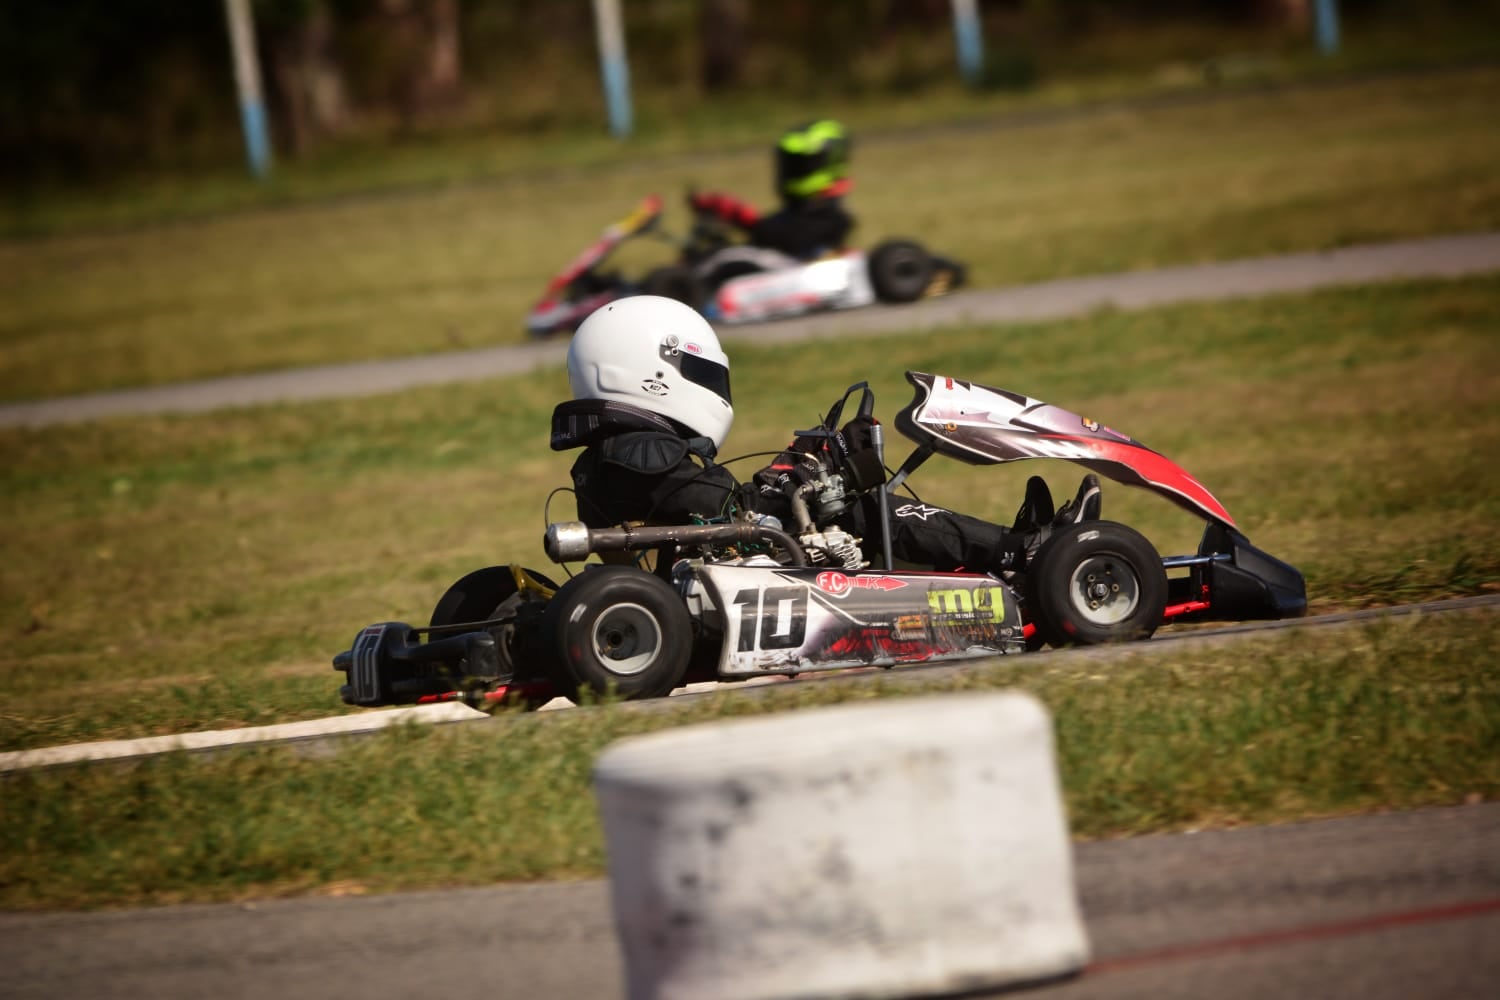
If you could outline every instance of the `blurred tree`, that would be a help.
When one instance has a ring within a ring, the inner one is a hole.
[[[223,3],[183,3],[171,0],[92,0],[46,3],[29,0],[0,0],[0,176],[23,184],[80,175],[99,176],[118,171],[122,166],[237,156],[239,135]]]
[[[457,0],[379,0],[376,9],[369,20],[374,36],[386,49],[388,75],[383,88],[389,108],[396,112],[403,127],[412,128],[426,118],[453,107],[461,96],[460,20]]]
[[[305,152],[323,140],[341,135],[354,126],[358,111],[367,119],[393,119],[404,129],[411,129],[430,116],[455,105],[462,95],[460,10],[458,0],[257,0],[256,9],[273,85],[273,118],[292,153]]]
[[[1255,17],[1262,22],[1272,25],[1297,29],[1306,28],[1310,22],[1310,0],[1258,0],[1254,10]]]
[[[258,32],[262,37],[272,106],[271,119],[283,141],[281,145],[292,155],[304,154],[320,140],[339,135],[349,123],[348,96],[344,70],[337,50],[335,13],[324,0],[257,0],[256,9]]]
[[[537,131],[602,125],[603,112],[590,0],[253,0],[277,150],[293,155],[360,130],[375,137],[395,126],[412,129],[462,113],[488,128]],[[139,168],[187,168],[236,162],[242,153],[223,0],[0,0],[0,178],[18,181],[99,177]],[[641,101],[678,111],[733,89],[784,101],[921,92],[955,78],[950,0],[622,0],[634,81]],[[986,31],[986,69],[995,85],[1024,87],[1061,66],[1076,73],[1132,71],[1170,51],[1212,55],[1215,46],[1219,26],[1280,29],[1281,42],[1311,38],[1312,0],[979,0]],[[1500,19],[1500,0],[1337,0],[1353,40],[1378,21],[1401,31],[1425,26],[1444,38],[1489,38]],[[1192,26],[1175,49],[1174,28]]]
[[[700,54],[700,80],[704,91],[711,93],[733,88],[741,83],[743,66],[747,42],[748,0],[702,0],[699,6],[698,43]]]

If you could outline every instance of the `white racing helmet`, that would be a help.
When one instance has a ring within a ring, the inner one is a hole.
[[[569,383],[574,399],[595,399],[626,403],[665,417],[712,441],[715,449],[721,447],[733,421],[728,360],[712,327],[696,310],[678,301],[660,296],[643,295],[624,298],[600,307],[583,322],[573,336],[568,354]]]

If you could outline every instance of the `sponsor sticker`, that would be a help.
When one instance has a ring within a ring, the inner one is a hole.
[[[667,384],[656,378],[647,378],[642,381],[641,386],[644,391],[656,396],[664,396],[669,394],[670,390]]]
[[[928,590],[929,609],[935,622],[952,622],[999,623],[1004,621],[1004,588],[998,586]]]
[[[899,616],[895,620],[892,631],[895,638],[899,640],[908,641],[927,638],[927,621],[925,616],[920,614],[908,614]]]
[[[850,587],[850,580],[845,574],[835,571],[826,571],[818,574],[815,582],[818,587],[826,592],[837,596],[846,593]]]
[[[853,589],[861,589],[886,591],[908,587],[907,582],[893,577],[877,575],[851,577],[839,571],[825,571],[818,574],[814,584],[820,589],[833,596],[841,596]]]

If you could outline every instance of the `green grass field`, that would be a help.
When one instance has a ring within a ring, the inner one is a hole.
[[[660,152],[631,165],[502,170],[483,182],[213,216],[171,225],[0,242],[0,400],[15,400],[326,362],[418,354],[521,341],[523,316],[552,275],[649,190],[671,198],[670,226],[686,222],[677,200],[688,185],[727,189],[769,204],[767,157],[761,144],[716,156]],[[874,138],[858,147],[855,197],[862,242],[909,234],[968,263],[974,284],[988,286],[1500,226],[1500,139],[1491,111],[1500,99],[1500,70],[1481,68],[1296,89],[1240,92],[1215,101],[1105,109],[1009,129],[970,124]],[[638,272],[671,256],[667,246],[642,242],[622,251],[621,264]]]

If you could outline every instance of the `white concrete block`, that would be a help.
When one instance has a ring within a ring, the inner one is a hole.
[[[614,917],[624,952],[630,1000],[751,1000],[918,997],[1007,986],[1074,973],[1087,962],[1088,945],[1076,902],[1071,847],[1055,764],[1050,717],[1038,700],[1018,692],[889,700],[694,726],[621,741],[603,752],[593,773],[607,842]]]

